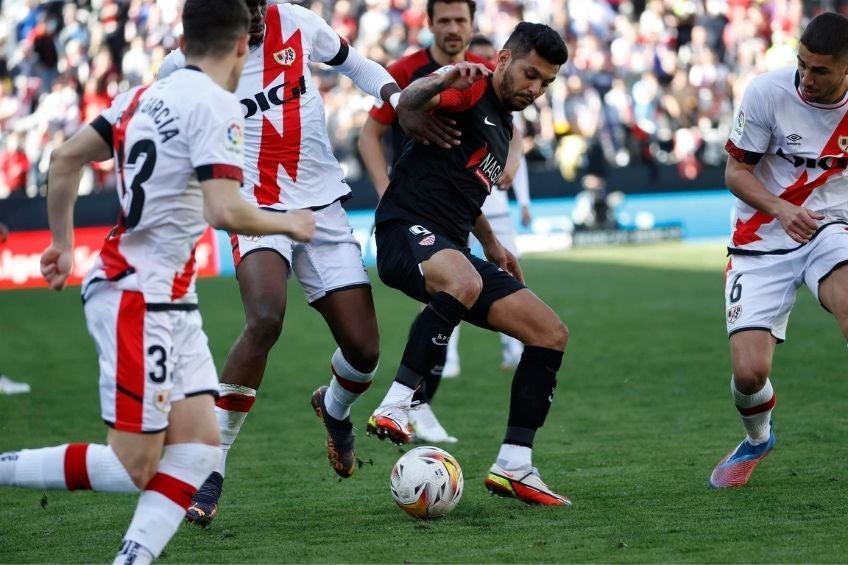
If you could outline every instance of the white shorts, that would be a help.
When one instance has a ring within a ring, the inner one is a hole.
[[[315,212],[316,228],[314,237],[310,243],[297,242],[284,235],[258,236],[232,235],[234,263],[237,269],[241,259],[254,251],[265,249],[276,251],[287,261],[305,293],[309,304],[334,291],[371,285],[370,280],[364,266],[360,245],[355,238],[346,213],[339,201]]]
[[[733,255],[728,266],[725,292],[727,332],[731,335],[742,330],[759,329],[767,330],[779,341],[785,341],[789,316],[796,299],[796,291],[804,283],[818,300],[820,282],[838,267],[848,262],[848,228],[843,224],[834,224],[824,228],[811,242],[787,254],[751,255]]]
[[[217,394],[218,380],[213,360],[202,325],[199,310],[164,310],[148,311],[141,292],[117,290],[104,281],[88,298],[84,307],[88,330],[95,342],[99,358],[101,411],[103,420],[116,430],[147,433],[160,432],[167,428],[171,403],[198,394]]]

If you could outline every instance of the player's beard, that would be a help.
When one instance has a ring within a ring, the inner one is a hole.
[[[501,84],[502,94],[502,103],[511,111],[519,111],[523,110],[532,103],[534,98],[528,93],[519,93],[515,86],[515,81],[512,76],[510,68],[511,64],[504,70],[503,80]]]

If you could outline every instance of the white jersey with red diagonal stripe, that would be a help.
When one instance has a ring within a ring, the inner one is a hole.
[[[838,103],[829,105],[815,104],[804,99],[799,89],[799,74],[794,67],[766,73],[752,80],[746,90],[726,147],[729,154],[741,162],[756,163],[753,173],[770,192],[794,204],[824,213],[826,218],[822,223],[848,220],[848,94]],[[777,220],[737,199],[735,208],[730,249],[743,252],[770,253],[793,249],[799,246],[784,231]]]
[[[242,180],[243,146],[243,120],[237,99],[197,68],[189,67],[178,71],[145,89],[137,88],[120,95],[91,125],[115,149],[118,189],[122,210],[120,221],[104,243],[100,256],[84,281],[83,296],[89,296],[100,285],[91,285],[91,281],[110,280],[118,289],[141,291],[147,304],[196,303],[194,248],[208,226],[203,214],[203,195],[199,182],[216,178]]]
[[[341,39],[320,17],[310,10],[291,4],[275,4],[268,7],[264,41],[249,54],[237,88],[245,118],[245,182],[241,190],[246,198],[257,205],[279,209],[292,209],[322,206],[350,193],[343,171],[333,153],[326,126],[323,102],[311,76],[309,62],[323,63],[334,59],[341,49]]]

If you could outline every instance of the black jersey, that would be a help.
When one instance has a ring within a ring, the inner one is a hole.
[[[466,245],[469,233],[481,212],[481,206],[497,182],[505,166],[512,134],[512,114],[496,97],[491,77],[476,83],[466,90],[448,89],[442,92],[437,110],[456,121],[456,128],[462,132],[461,145],[446,149],[409,140],[392,171],[390,185],[381,200],[376,213],[377,224],[393,220],[401,220],[422,225],[429,230],[444,235],[459,245]]]

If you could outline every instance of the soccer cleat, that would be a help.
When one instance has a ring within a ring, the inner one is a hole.
[[[367,433],[375,435],[381,440],[388,439],[398,445],[411,443],[412,437],[412,432],[409,427],[409,412],[411,407],[407,405],[391,405],[377,408],[370,417],[367,423],[366,429]]]
[[[437,419],[429,403],[422,402],[408,411],[409,427],[412,433],[412,441],[418,443],[455,443],[458,441],[456,437],[449,435]]]
[[[30,384],[15,381],[5,375],[0,374],[0,395],[5,394],[5,395],[24,394],[29,393],[31,389]]]
[[[710,488],[728,488],[744,486],[748,481],[757,464],[773,450],[776,438],[774,432],[770,429],[769,440],[758,445],[750,445],[747,438],[721,460],[714,469],[710,477],[709,484]]]
[[[192,499],[192,503],[186,511],[185,520],[205,528],[217,517],[218,504],[222,491],[223,477],[219,472],[213,472],[201,486]]]
[[[485,482],[486,488],[492,493],[500,496],[516,498],[528,504],[552,506],[568,506],[572,504],[569,499],[550,490],[540,477],[538,471],[534,466],[514,471],[507,471],[495,463],[490,469]]]
[[[324,398],[328,390],[328,386],[321,386],[311,396],[311,404],[317,416],[321,419],[325,426],[328,434],[326,443],[328,460],[336,473],[343,478],[349,478],[356,470],[355,437],[352,424],[349,418],[342,420],[335,419],[327,413]]]

